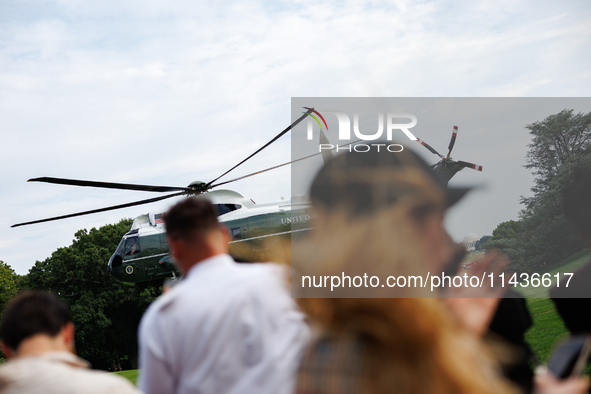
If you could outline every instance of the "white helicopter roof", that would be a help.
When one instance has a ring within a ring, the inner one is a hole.
[[[241,194],[232,190],[221,189],[201,194],[195,197],[206,199],[215,204],[239,204],[247,208],[251,208],[255,205],[252,201]]]
[[[217,190],[201,194],[195,197],[209,200],[213,204],[235,204],[240,206],[240,208],[219,216],[220,223],[230,220],[245,218],[250,216],[291,210],[293,205],[298,206],[308,206],[309,202],[305,196],[298,196],[293,200],[285,200],[260,204],[256,204],[251,200],[239,193],[231,190]],[[161,232],[164,230],[164,224],[162,218],[162,213],[157,213],[151,212],[136,217],[132,225],[131,230],[142,229],[142,233]]]
[[[221,189],[201,194],[195,197],[209,200],[213,204],[234,204],[242,206],[239,210],[254,208],[255,204],[240,193],[230,190]],[[162,212],[151,212],[137,217],[136,216],[130,230],[141,229],[143,234],[145,230],[152,229],[156,229],[161,230],[163,227]]]

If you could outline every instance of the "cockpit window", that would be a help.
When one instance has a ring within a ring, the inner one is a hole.
[[[135,236],[136,237],[128,237],[126,240],[125,247],[125,251],[124,255],[131,255],[140,253],[140,248],[139,237]]]
[[[241,204],[214,204],[217,210],[218,217],[219,216],[228,213],[241,208]]]
[[[125,240],[123,237],[119,244],[115,252],[113,253],[116,255],[122,255],[124,248]]]

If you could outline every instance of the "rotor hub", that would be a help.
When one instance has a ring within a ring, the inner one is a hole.
[[[191,191],[187,191],[187,195],[198,195],[203,193],[207,191],[210,187],[210,185],[202,181],[195,181],[191,183],[186,187]]]

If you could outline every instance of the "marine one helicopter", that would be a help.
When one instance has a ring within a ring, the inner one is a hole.
[[[28,181],[78,186],[156,192],[175,192],[163,196],[102,208],[12,225],[16,227],[63,219],[151,203],[182,195],[209,199],[217,209],[219,221],[227,227],[231,235],[230,252],[234,258],[240,261],[258,260],[266,254],[273,242],[280,242],[294,233],[308,230],[310,221],[314,216],[306,199],[259,204],[234,191],[221,189],[210,191],[214,188],[319,155],[326,161],[332,156],[332,152],[324,151],[226,181],[217,181],[257,154],[285,134],[308,116],[314,117],[315,109],[306,107],[307,111],[301,117],[252,154],[210,182],[194,181],[186,187],[176,187],[115,183],[47,177],[29,179]],[[108,269],[116,279],[131,285],[180,276],[171,260],[161,213],[147,213],[135,218],[129,231],[122,238],[117,248],[109,260]],[[442,158],[440,162],[433,166],[435,171],[443,171],[447,180],[464,167],[474,168],[481,171],[482,167],[461,161],[455,162],[449,157],[455,141],[457,128],[455,126],[447,157],[443,157],[427,144],[419,140],[428,149]],[[321,128],[318,143],[325,143],[329,141]],[[340,148],[358,142],[354,141],[338,147]]]
[[[282,237],[287,237],[292,233],[309,229],[308,223],[313,214],[309,210],[309,205],[305,199],[262,204],[256,204],[251,200],[232,190],[210,190],[214,188],[321,154],[319,153],[308,156],[223,182],[216,182],[221,178],[257,154],[285,134],[313,112],[314,108],[308,108],[307,112],[263,146],[236,165],[210,182],[194,181],[186,187],[174,187],[103,182],[46,177],[29,179],[30,182],[40,182],[67,185],[155,192],[175,192],[163,196],[102,208],[18,224],[10,227],[16,227],[146,204],[182,195],[208,199],[214,204],[218,212],[218,220],[228,227],[231,237],[230,252],[235,259],[245,261],[264,256],[273,241]],[[171,260],[161,213],[148,213],[135,218],[129,232],[124,235],[108,263],[109,272],[119,280],[130,285],[178,276],[179,274]],[[297,223],[296,229],[292,230],[292,223]],[[326,138],[321,130],[321,139]]]
[[[451,139],[448,148],[448,152],[447,156],[444,156],[439,153],[429,145],[418,138],[417,141],[431,152],[442,159],[431,167],[447,184],[452,177],[458,172],[464,168],[470,168],[478,171],[482,171],[482,166],[481,166],[463,161],[454,161],[450,156],[452,150],[454,146],[457,137],[458,127],[454,125]]]

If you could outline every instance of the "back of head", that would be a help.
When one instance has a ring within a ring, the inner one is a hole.
[[[26,291],[18,295],[7,305],[2,317],[0,325],[0,336],[5,344],[13,350],[17,350],[23,340],[38,334],[45,334],[51,337],[56,336],[66,324],[72,321],[70,312],[68,306],[59,298],[51,293],[39,291]]]
[[[174,239],[181,240],[190,243],[199,235],[219,227],[219,223],[217,219],[217,211],[211,202],[204,199],[188,198],[173,206],[169,211],[164,214],[164,220],[168,236]]]
[[[409,148],[395,153],[386,151],[350,152],[338,155],[325,164],[314,179],[310,192],[311,199],[315,207],[329,212],[342,211],[347,212],[350,217],[355,217],[373,214],[404,199],[419,199],[426,198],[440,204],[442,208],[452,205],[466,193],[468,189],[447,188],[444,180],[439,178],[426,162]]]
[[[460,199],[469,189],[447,188],[445,182],[436,175],[425,161],[408,148],[400,152],[376,151],[343,153],[329,160],[316,176],[311,186],[310,197],[316,214],[314,230],[302,241],[303,245],[292,246],[292,264],[302,276],[311,277],[340,276],[343,271],[351,276],[367,274],[386,278],[392,275],[425,276],[430,268],[442,269],[456,260],[447,254],[458,249],[443,228],[442,222],[445,209]],[[429,291],[421,287],[371,287],[362,286],[358,288],[338,287],[339,297],[363,296],[382,297],[416,297]],[[332,287],[305,287],[300,288],[308,296],[326,295],[336,297]]]
[[[563,208],[568,221],[574,226],[576,231],[580,235],[589,243],[591,243],[591,169],[585,166],[581,166],[576,169],[573,183],[565,187],[562,192]]]
[[[316,229],[309,237],[307,247],[295,248],[294,264],[301,273],[315,277],[341,277],[367,274],[385,278],[389,275],[425,275],[427,258],[432,258],[424,246],[430,238],[426,236],[422,225],[426,217],[434,216],[442,223],[443,211],[462,197],[469,189],[448,188],[423,159],[409,149],[395,153],[385,151],[353,152],[338,155],[326,163],[314,179],[310,193],[313,206],[321,214]],[[308,293],[297,302],[327,337],[337,342],[358,338],[363,349],[359,365],[366,366],[367,384],[363,391],[377,393],[395,392],[406,393],[481,393],[512,392],[511,388],[494,374],[494,362],[478,341],[463,330],[449,315],[439,299],[411,297],[424,294],[421,287],[370,287],[368,291],[352,292],[350,285],[341,287],[337,291]],[[347,298],[354,294],[361,298]]]

